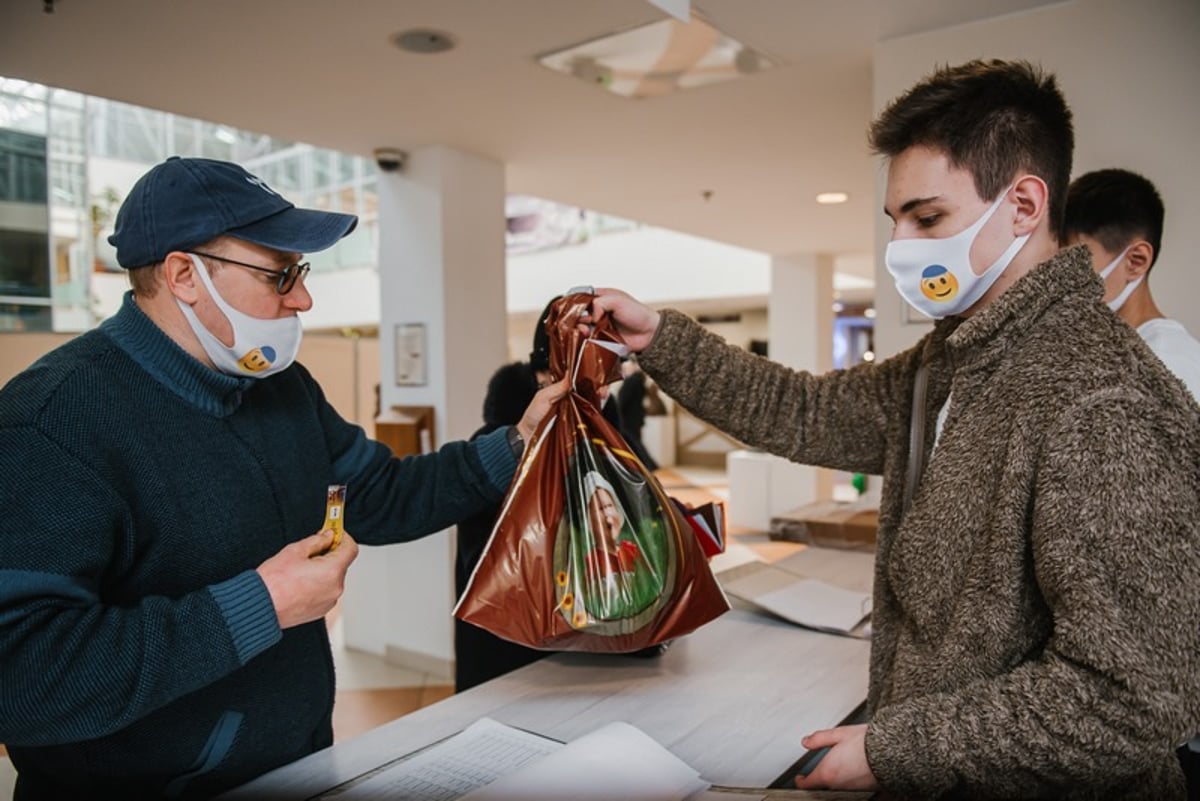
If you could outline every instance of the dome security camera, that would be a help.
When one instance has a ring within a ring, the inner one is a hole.
[[[403,169],[407,160],[407,152],[396,148],[376,148],[373,153],[376,162],[381,171],[386,172],[396,172]]]

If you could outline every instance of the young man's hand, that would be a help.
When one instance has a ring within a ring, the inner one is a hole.
[[[332,609],[343,592],[345,575],[349,566],[357,556],[358,546],[348,533],[344,533],[338,546],[330,552],[334,532],[326,530],[286,546],[274,556],[262,563],[257,570],[267,588],[275,608],[280,627],[285,629],[321,618]]]
[[[649,346],[658,327],[660,319],[660,313],[638,301],[623,291],[607,288],[596,289],[596,295],[591,304],[591,313],[581,318],[581,323],[594,325],[606,316],[611,317],[616,331],[633,352],[640,352]]]
[[[812,750],[827,747],[831,748],[808,776],[797,776],[795,780],[796,787],[807,790],[825,789],[840,790],[878,790],[878,784],[867,760],[865,749],[865,736],[868,728],[867,723],[818,731],[802,739],[801,744],[807,749]]]

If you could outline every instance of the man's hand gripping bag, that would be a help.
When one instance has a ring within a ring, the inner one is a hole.
[[[505,639],[538,649],[600,652],[631,652],[684,635],[724,613],[730,608],[687,521],[600,411],[599,390],[619,377],[619,358],[625,349],[606,318],[589,337],[580,332],[578,322],[590,305],[591,294],[574,293],[557,301],[544,323],[550,336],[550,371],[555,380],[570,375],[573,389],[551,410],[527,446],[486,549],[454,614]]]

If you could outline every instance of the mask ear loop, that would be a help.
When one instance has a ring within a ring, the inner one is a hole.
[[[974,305],[991,287],[1000,274],[1011,262],[1032,236],[1032,232],[1016,237],[988,268],[981,273],[975,275],[975,284],[964,296],[962,309],[967,309]],[[1016,186],[1014,182],[997,197],[992,206],[982,219],[975,224],[977,228],[972,236],[973,241],[986,223],[994,214],[1008,193]]]
[[[1103,279],[1107,279],[1126,256],[1133,245],[1131,244],[1124,249],[1119,255],[1102,270],[1099,272],[1099,276]]]

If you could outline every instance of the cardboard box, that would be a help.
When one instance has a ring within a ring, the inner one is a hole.
[[[876,507],[859,502],[848,503],[831,501],[818,501],[770,518],[769,539],[790,541],[826,547],[868,551],[874,551],[878,525],[878,511]]]

